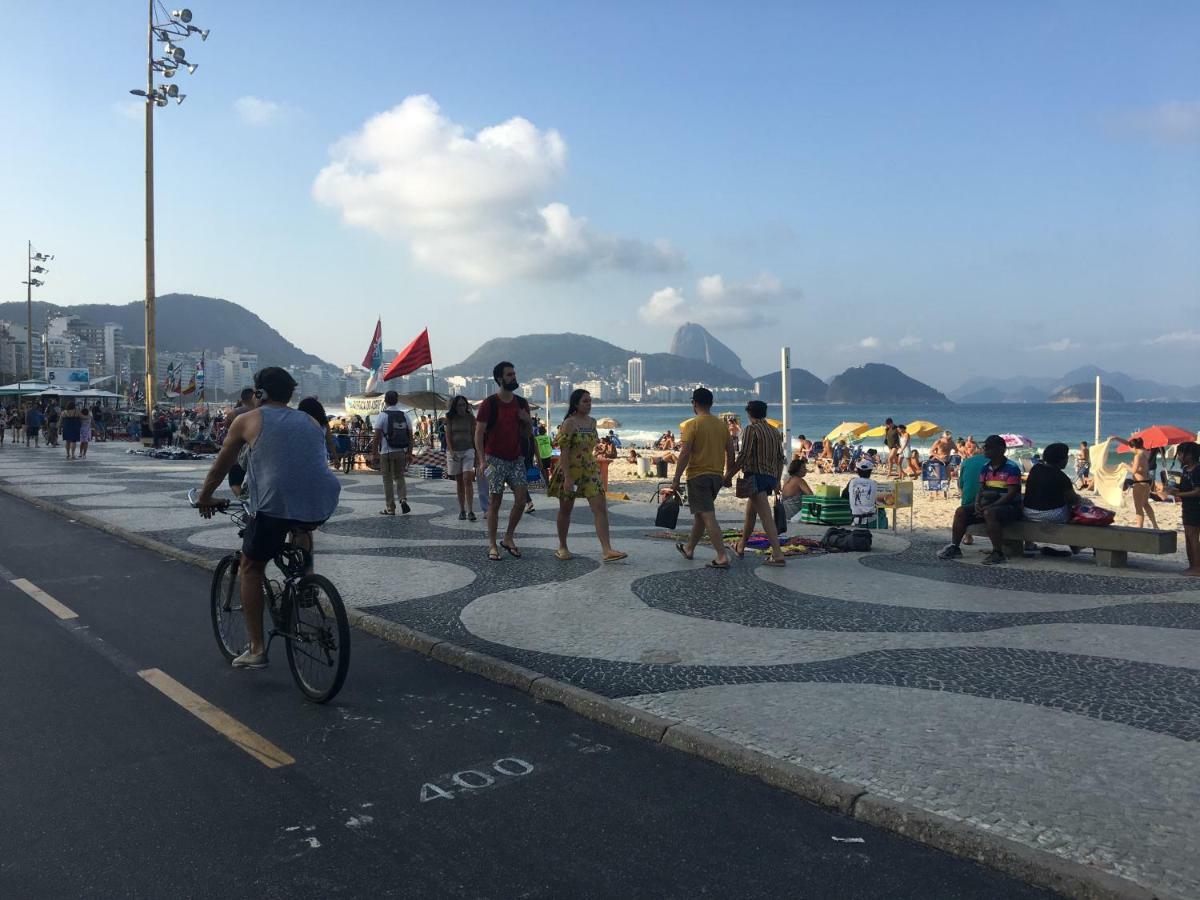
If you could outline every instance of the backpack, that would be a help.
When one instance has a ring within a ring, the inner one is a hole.
[[[832,527],[827,530],[820,543],[826,549],[836,551],[859,552],[865,552],[870,550],[872,545],[872,536],[869,530],[862,528],[849,529],[840,527]]]
[[[408,449],[411,445],[411,433],[409,424],[405,412],[385,410],[384,412],[387,417],[385,436],[390,452]]]

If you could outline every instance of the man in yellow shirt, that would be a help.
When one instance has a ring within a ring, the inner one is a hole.
[[[682,555],[690,561],[701,538],[706,530],[717,555],[708,567],[724,569],[729,568],[729,561],[715,512],[715,500],[723,484],[726,473],[732,471],[734,460],[734,442],[725,423],[711,414],[713,395],[707,388],[699,387],[692,394],[692,404],[695,416],[681,425],[681,437],[683,448],[678,457],[672,489],[678,494],[681,478],[686,477],[689,507],[693,515],[693,523],[688,542],[675,545]]]

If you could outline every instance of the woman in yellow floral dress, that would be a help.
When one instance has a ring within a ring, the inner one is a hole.
[[[609,562],[626,558],[627,554],[613,549],[610,542],[609,523],[606,500],[594,451],[597,441],[596,422],[590,416],[592,402],[590,394],[582,389],[577,389],[571,394],[568,412],[558,430],[557,442],[560,452],[556,468],[551,477],[547,493],[559,499],[559,510],[557,520],[559,547],[555,555],[560,560],[569,560],[573,557],[567,547],[567,537],[576,498],[586,498],[592,510],[597,535],[603,551],[602,561]]]

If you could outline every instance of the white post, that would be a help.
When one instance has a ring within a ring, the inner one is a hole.
[[[1095,400],[1095,413],[1094,436],[1093,446],[1099,445],[1100,441],[1101,415],[1100,411],[1101,405],[1101,379],[1098,374],[1096,377]]]
[[[781,347],[781,386],[782,392],[781,396],[782,410],[781,418],[785,456],[790,460],[792,449],[792,440],[790,430],[790,418],[789,414],[790,404],[790,347]]]

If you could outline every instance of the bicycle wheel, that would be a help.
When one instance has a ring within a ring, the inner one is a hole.
[[[214,573],[210,596],[213,631],[222,654],[230,661],[240,654],[250,643],[242,607],[238,572],[240,557],[236,554],[229,554],[220,561]]]
[[[298,686],[308,699],[321,703],[331,700],[340,690],[347,674],[350,657],[350,639],[349,624],[340,594],[330,580],[318,574],[309,574],[300,579],[291,597],[289,619],[285,632],[287,636],[287,656],[290,669]]]

